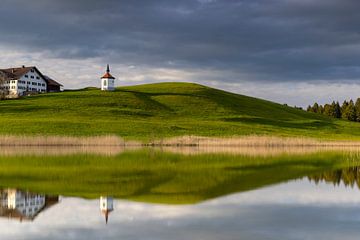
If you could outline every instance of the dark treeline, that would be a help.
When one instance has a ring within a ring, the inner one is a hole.
[[[341,184],[339,183],[343,182],[345,186],[350,186],[352,187],[357,186],[360,190],[360,167],[350,167],[350,168],[335,170],[336,171],[331,171],[316,175],[311,176],[307,176],[310,181],[314,181],[316,184],[320,182],[325,182],[334,184],[335,186]]]
[[[354,104],[353,100],[348,101],[344,101],[342,105],[340,106],[339,102],[334,101],[330,104],[326,104],[323,106],[316,103],[312,106],[308,106],[307,111],[321,114],[336,118],[340,118],[352,121],[355,121],[360,122],[360,98],[358,98],[355,104]]]

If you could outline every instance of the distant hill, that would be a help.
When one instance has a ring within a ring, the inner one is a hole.
[[[259,134],[287,136],[302,136],[332,139],[339,139],[360,138],[360,124],[333,119],[268,101],[227,92],[192,83],[158,83],[119,88],[114,92],[103,92],[97,89],[89,88],[81,90],[37,95],[16,100],[9,100],[0,102],[0,134],[15,134],[72,135],[90,135],[115,134],[128,139],[148,140],[158,138],[186,135],[217,136],[235,136],[247,134]]]

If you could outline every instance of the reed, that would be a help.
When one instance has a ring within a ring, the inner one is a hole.
[[[305,155],[317,153],[338,152],[344,152],[348,154],[357,154],[354,156],[360,156],[360,147],[352,146],[279,146],[275,147],[263,146],[158,146],[154,148],[160,150],[160,151],[186,155],[218,154],[222,154],[238,156],[239,155],[243,156],[256,157],[272,157],[282,155]]]
[[[0,146],[79,146],[77,147],[84,146],[125,146],[128,144],[135,144],[133,143],[127,143],[122,139],[116,136],[109,135],[107,136],[82,137],[54,136],[21,136],[5,135],[0,137]]]
[[[65,156],[81,154],[84,155],[114,156],[122,153],[126,151],[132,151],[141,148],[141,146],[122,146],[117,146],[0,146],[0,157],[5,156],[25,156],[29,157],[36,156]]]
[[[360,141],[351,141],[337,140],[331,141],[319,140],[310,138],[296,137],[286,137],[268,136],[248,135],[250,136],[221,138],[213,137],[187,136],[178,137],[172,138],[153,141],[148,143],[147,145],[154,146],[214,146],[218,147],[223,146],[233,147],[240,146],[265,147],[276,147],[293,146],[310,147],[308,146],[336,147],[347,146],[360,147]]]

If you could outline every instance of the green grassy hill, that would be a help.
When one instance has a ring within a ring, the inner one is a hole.
[[[114,134],[130,139],[144,140],[182,135],[229,136],[251,134],[261,134],[287,136],[303,136],[332,139],[360,139],[360,124],[333,119],[263,100],[231,93],[191,83],[160,83],[126,87],[122,87],[113,92],[103,92],[97,89],[88,89],[47,94],[0,102],[0,134],[13,134],[72,135],[91,135]]]

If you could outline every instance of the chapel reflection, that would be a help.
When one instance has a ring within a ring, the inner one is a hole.
[[[101,213],[105,216],[105,220],[106,224],[108,223],[109,215],[114,209],[113,198],[108,196],[101,196],[100,199],[100,209]]]
[[[342,182],[345,186],[358,187],[360,190],[360,166],[355,166],[357,167],[350,167],[342,169],[327,171],[320,174],[317,174],[308,176],[308,180],[315,182],[316,184],[322,182],[331,183],[335,186],[339,186]]]
[[[16,219],[20,221],[32,221],[43,211],[58,203],[59,201],[59,196],[47,196],[42,194],[32,193],[27,191],[23,191],[15,189],[2,189],[0,192],[0,217],[6,217],[10,219]]]

